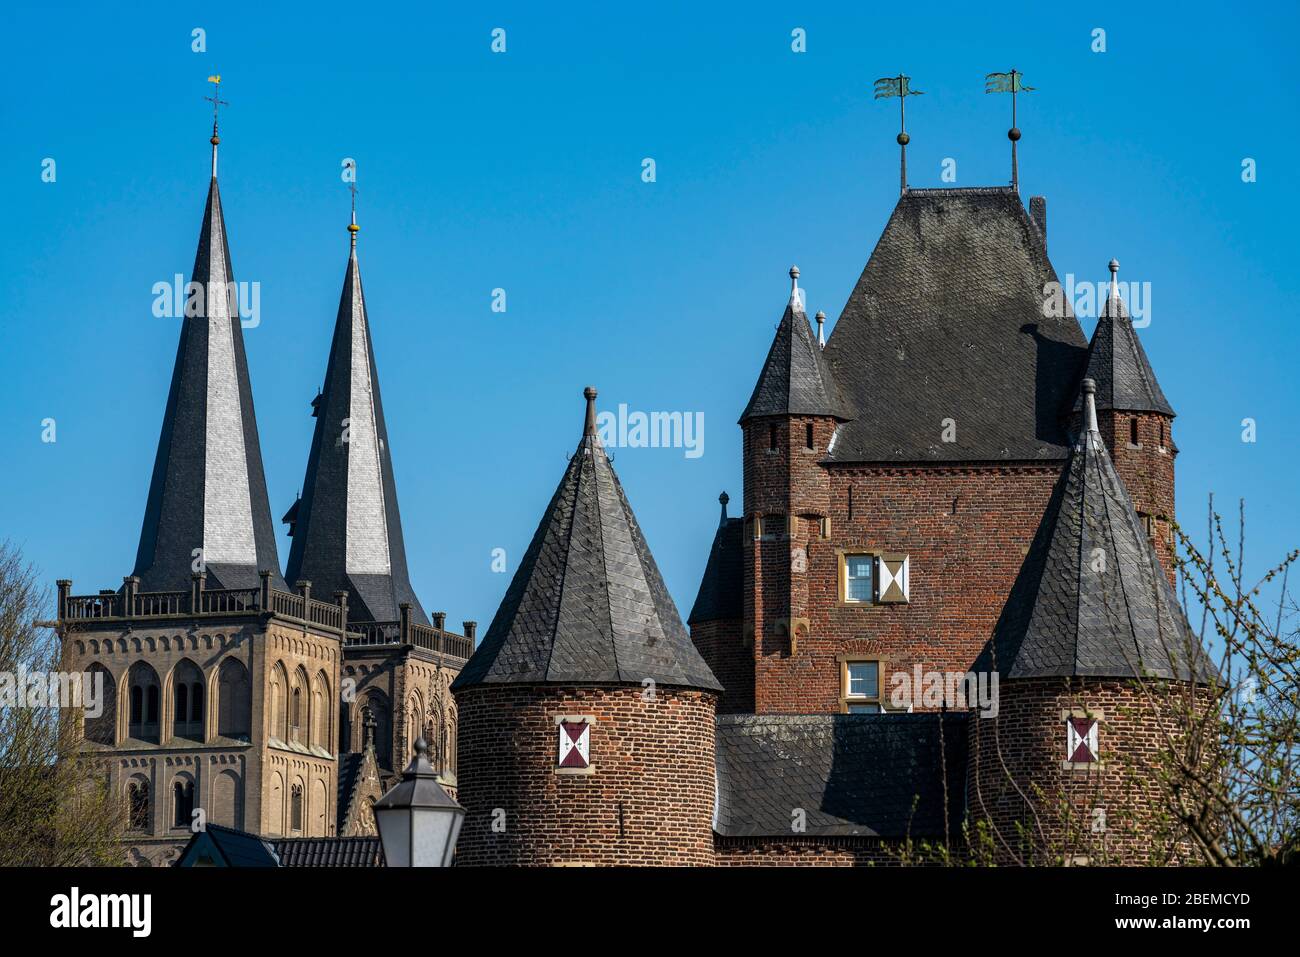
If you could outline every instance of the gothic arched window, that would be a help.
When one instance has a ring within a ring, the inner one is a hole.
[[[149,782],[141,777],[129,782],[127,791],[128,803],[128,817],[129,827],[133,830],[148,830],[150,826],[150,805]]]
[[[177,780],[173,786],[173,826],[178,828],[187,827],[191,824],[194,806],[194,782],[185,780]]]
[[[303,788],[300,783],[296,783],[292,786],[291,793],[291,829],[294,831],[301,831],[303,826]]]

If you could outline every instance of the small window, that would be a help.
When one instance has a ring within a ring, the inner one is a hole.
[[[293,784],[291,791],[291,827],[293,831],[300,832],[303,827],[303,790],[302,786],[298,784]]]
[[[814,428],[812,423],[806,423],[805,444],[805,448],[812,450],[815,448],[814,437]]]
[[[778,433],[777,426],[774,424],[770,426],[770,442],[769,449],[773,451],[778,450]]]
[[[1160,447],[1163,448],[1167,447],[1167,435],[1165,422],[1162,420],[1160,423]]]
[[[1132,445],[1139,445],[1138,419],[1134,417],[1130,419],[1130,436],[1129,440]]]
[[[880,699],[880,662],[876,660],[848,661],[844,663],[843,679],[844,683],[843,696],[844,711],[848,713],[879,713],[883,710]]]
[[[148,830],[150,823],[150,808],[149,785],[146,781],[136,780],[128,784],[128,815],[129,827],[133,830]]]
[[[177,828],[190,827],[192,820],[194,801],[194,783],[185,781],[176,781],[173,787],[173,826]]]
[[[873,598],[873,578],[874,556],[865,554],[844,555],[844,601],[851,603],[870,603]]]

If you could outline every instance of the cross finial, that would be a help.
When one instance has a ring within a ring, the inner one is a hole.
[[[219,88],[222,81],[220,74],[215,74],[208,77],[208,82],[213,84],[213,95],[203,99],[213,104],[213,126],[210,141],[212,148],[212,175],[214,179],[217,174],[217,148],[220,141],[218,133],[219,106],[230,104],[226,101],[220,99]]]
[[[356,223],[356,198],[358,190],[356,183],[356,166],[355,161],[349,159],[348,164],[351,175],[349,181],[348,187],[351,195],[351,218],[349,226],[347,227],[351,238],[351,244],[355,249],[356,237],[360,227]]]

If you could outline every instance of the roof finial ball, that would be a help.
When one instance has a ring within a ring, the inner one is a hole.
[[[799,302],[798,289],[798,279],[800,275],[800,271],[797,265],[792,265],[789,270],[789,274],[792,282],[791,297],[792,304]]]
[[[907,146],[910,142],[910,136],[905,132],[901,132],[897,135],[896,139],[900,146]]]
[[[1021,132],[1018,128],[1013,126],[1008,132],[1008,138],[1013,142],[1018,141],[1021,137]]]

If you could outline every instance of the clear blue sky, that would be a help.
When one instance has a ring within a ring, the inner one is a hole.
[[[244,332],[276,525],[301,484],[311,436],[310,400],[321,382],[346,261],[348,196],[338,174],[343,156],[358,160],[362,264],[414,583],[427,608],[488,623],[511,576],[491,572],[491,549],[505,547],[512,573],[580,435],[583,385],[599,387],[602,407],[703,412],[706,453],[690,460],[676,449],[623,449],[615,464],[679,608],[690,611],[715,524],[719,489],[741,498],[740,430],[736,426],[785,303],[790,263],[800,265],[810,307],[837,317],[897,198],[896,106],[871,100],[872,80],[903,69],[927,95],[909,102],[911,185],[939,186],[942,160],[957,160],[957,186],[1007,182],[1007,97],[983,95],[983,74],[1016,66],[1038,90],[1022,99],[1021,192],[1048,196],[1050,250],[1058,272],[1098,281],[1113,255],[1128,279],[1152,283],[1152,325],[1140,333],[1177,417],[1179,518],[1200,526],[1209,491],[1229,510],[1247,498],[1249,562],[1255,570],[1300,542],[1295,467],[1298,350],[1296,5],[1037,4],[747,4],[719,14],[706,5],[503,5],[484,12],[424,4],[394,16],[382,5],[319,2],[291,13],[274,4],[5,5],[1,167],[0,536],[16,539],[48,579],[73,577],[78,593],[116,586],[132,567],[178,335],[178,323],[151,315],[152,285],[192,266],[208,174],[208,74],[224,74],[221,180],[236,279],[261,283],[262,325]],[[1242,158],[1258,161],[1258,183],[1241,182]],[[1258,442],[1240,441],[1244,417],[1257,419]],[[657,183],[641,182],[642,158],[657,160]],[[490,32],[506,29],[507,53],[492,54]],[[191,52],[192,28],[205,28],[207,53]],[[807,30],[807,53],[791,52],[793,28]],[[490,311],[495,287],[507,290],[507,313]],[[45,417],[57,420],[57,443],[40,441]],[[41,182],[43,158],[57,160],[57,182]],[[1106,29],[1106,53],[1090,52],[1095,27]]]

